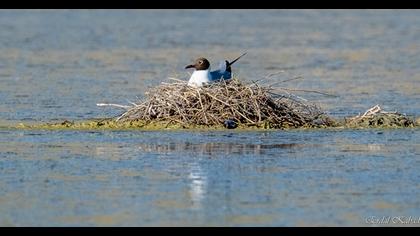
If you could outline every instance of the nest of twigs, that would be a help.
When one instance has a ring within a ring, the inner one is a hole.
[[[415,125],[415,121],[407,116],[403,114],[396,112],[390,112],[382,110],[379,105],[376,105],[371,108],[367,110],[364,114],[352,117],[345,120],[347,126],[354,127],[361,127],[359,128],[368,127],[412,127]]]
[[[122,122],[138,120],[147,122],[158,121],[163,121],[169,124],[180,124],[187,127],[193,125],[202,125],[213,126],[224,125],[227,119],[233,121],[240,125],[253,126],[262,126],[272,128],[278,128],[329,125],[331,121],[318,106],[309,103],[302,99],[287,92],[283,93],[276,92],[274,88],[268,87],[263,87],[254,82],[247,84],[241,83],[238,79],[233,79],[229,81],[225,81],[198,88],[189,87],[185,81],[179,81],[172,83],[164,83],[152,89],[147,94],[145,99],[134,103],[130,106],[116,105],[127,110],[116,119],[117,122]]]

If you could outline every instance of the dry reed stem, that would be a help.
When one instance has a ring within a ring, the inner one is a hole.
[[[381,113],[388,113],[390,112],[386,112],[382,111],[382,110],[379,105],[375,105],[367,110],[366,111],[363,115],[360,115],[360,114],[354,117],[348,118],[349,123],[350,122],[353,122],[361,120],[366,117],[371,117],[376,114]]]

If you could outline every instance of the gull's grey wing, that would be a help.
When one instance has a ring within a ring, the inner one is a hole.
[[[228,62],[225,60],[221,61],[220,60],[218,70],[212,71],[210,72],[212,79],[212,81],[216,81],[221,79],[225,79],[227,80],[232,78],[232,74],[230,70],[228,70]]]

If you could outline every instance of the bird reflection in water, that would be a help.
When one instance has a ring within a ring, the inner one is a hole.
[[[190,172],[188,178],[191,180],[189,193],[191,198],[192,204],[191,208],[194,209],[201,209],[202,207],[202,202],[204,199],[206,194],[207,188],[207,177],[200,166],[198,162],[193,162],[191,166]]]

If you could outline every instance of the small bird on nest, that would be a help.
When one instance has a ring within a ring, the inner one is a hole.
[[[232,71],[231,66],[238,60],[243,56],[247,54],[245,53],[240,56],[231,62],[226,60],[221,62],[219,66],[219,69],[214,71],[210,71],[210,63],[207,59],[202,57],[195,60],[195,63],[187,66],[184,69],[193,68],[196,70],[192,74],[188,82],[188,85],[194,87],[200,87],[204,85],[219,81],[223,79],[228,80],[232,78]]]

